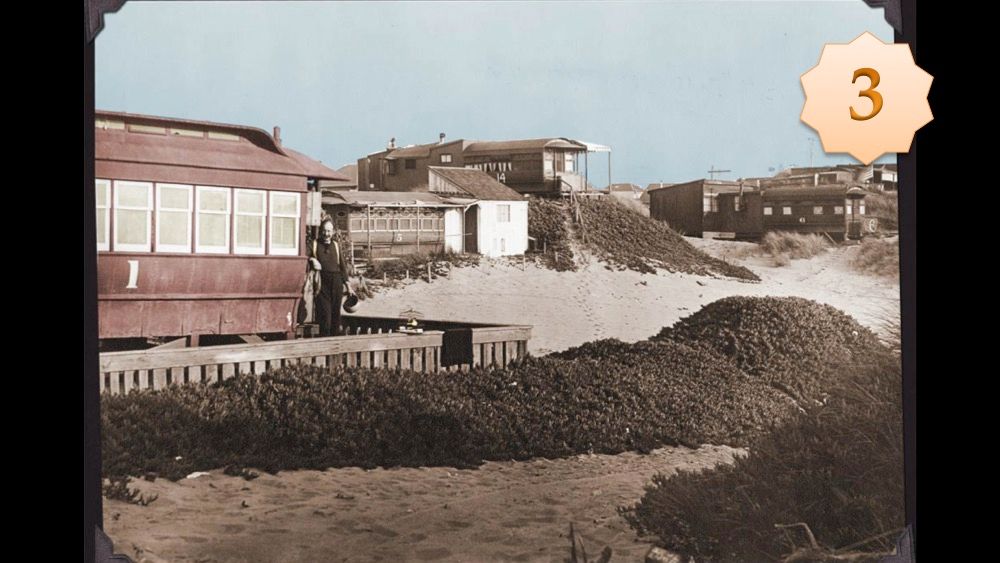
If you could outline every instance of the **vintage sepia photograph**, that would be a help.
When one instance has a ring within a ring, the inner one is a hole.
[[[782,1],[178,2],[93,2],[93,141],[97,348],[102,519],[96,549],[136,562],[698,562],[907,561],[905,542],[899,216],[900,172],[894,152],[865,165],[846,153],[826,153],[818,133],[799,118],[805,101],[800,77],[818,63],[825,43],[849,43],[866,32],[893,44],[892,8],[859,0]]]

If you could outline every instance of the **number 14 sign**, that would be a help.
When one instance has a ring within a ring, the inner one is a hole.
[[[806,98],[801,115],[801,120],[818,132],[825,152],[846,152],[868,165],[886,152],[908,153],[915,131],[933,119],[927,97],[933,77],[916,65],[907,44],[886,44],[867,31],[849,44],[828,44],[824,47],[819,63],[800,77]]]

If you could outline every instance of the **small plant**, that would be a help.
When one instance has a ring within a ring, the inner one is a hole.
[[[877,239],[867,238],[861,244],[852,262],[852,266],[858,271],[872,275],[898,279],[899,273],[899,243],[897,237],[885,239]]]
[[[130,489],[128,485],[132,478],[126,476],[116,477],[114,476],[109,478],[109,482],[103,486],[103,496],[110,500],[117,500],[132,504],[143,506],[147,506],[153,502],[159,497],[156,494],[149,496],[142,495],[139,489]]]

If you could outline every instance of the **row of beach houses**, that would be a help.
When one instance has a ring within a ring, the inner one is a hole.
[[[790,168],[770,177],[734,181],[706,179],[683,183],[657,183],[646,186],[610,183],[610,147],[568,138],[552,138],[494,141],[448,140],[443,132],[435,143],[397,146],[394,138],[383,148],[337,170],[283,145],[278,126],[271,133],[254,127],[98,110],[95,114],[98,191],[98,246],[102,251],[178,251],[259,254],[300,253],[300,219],[311,225],[329,215],[351,243],[355,260],[379,260],[419,253],[460,252],[496,257],[522,254],[529,248],[527,196],[557,196],[572,192],[634,200],[648,206],[650,217],[664,221],[685,235],[753,239],[772,229],[825,233],[834,237],[857,236],[868,227],[863,221],[865,189],[896,189],[895,165]],[[608,187],[594,190],[587,167],[592,153],[608,153]],[[197,214],[194,226],[172,233],[171,214],[181,209]],[[306,194],[293,200],[278,192],[287,188]],[[258,201],[265,192],[277,201]]]

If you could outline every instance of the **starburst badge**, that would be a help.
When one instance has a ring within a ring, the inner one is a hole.
[[[846,152],[867,165],[886,152],[908,153],[915,132],[933,119],[927,97],[933,77],[916,65],[908,44],[887,44],[866,31],[849,44],[828,44],[824,47],[818,64],[800,77],[806,98],[801,115],[801,120],[818,132],[825,152]]]

